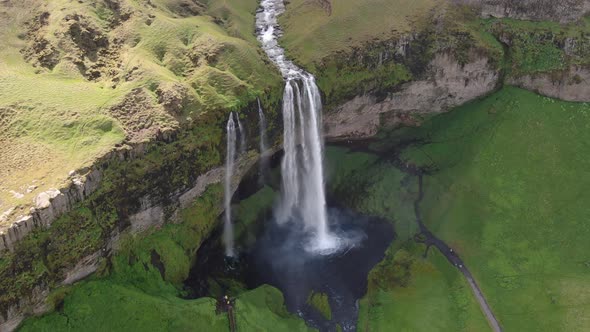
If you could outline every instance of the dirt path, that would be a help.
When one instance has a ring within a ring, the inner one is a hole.
[[[237,327],[235,319],[235,315],[233,306],[229,308],[227,313],[228,317],[230,330],[231,332],[235,332],[237,331]]]
[[[420,204],[423,198],[423,175],[419,172],[417,172],[419,183],[419,194],[414,203],[414,209],[416,217],[416,221],[420,230],[417,241],[425,243],[428,247],[425,256],[430,246],[434,246],[446,257],[449,262],[459,269],[459,270],[466,278],[481,308],[494,332],[501,332],[502,329],[485,298],[481,290],[470,272],[458,254],[443,241],[438,238],[433,234],[428,229],[423,223],[420,208]]]

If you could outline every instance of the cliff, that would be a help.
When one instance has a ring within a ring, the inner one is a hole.
[[[427,13],[412,13],[423,17],[414,21],[412,32],[397,31],[388,39],[374,38],[361,44],[353,43],[349,46],[309,57],[297,50],[286,49],[316,75],[326,103],[325,129],[328,139],[344,140],[374,137],[381,129],[405,125],[416,126],[431,114],[441,113],[472,100],[485,96],[503,85],[515,85],[548,96],[570,101],[590,101],[589,79],[590,57],[589,21],[582,18],[588,8],[588,1],[572,1],[564,3],[549,1],[450,1],[435,7]],[[301,43],[308,36],[287,28],[284,39],[288,47],[293,39]],[[298,21],[293,17],[304,12],[298,4],[293,9],[288,8],[286,23]],[[330,30],[338,25],[338,17],[327,20],[321,30]],[[334,13],[339,4],[333,4],[331,15],[339,15]],[[534,22],[525,20],[552,20],[556,22]]]
[[[562,1],[544,0],[521,0],[517,1],[509,0],[458,0],[457,2],[477,7],[480,11],[482,17],[509,18],[524,20],[532,20],[539,21],[550,20],[563,23],[572,22],[578,20],[590,12],[590,1],[586,0],[566,0]]]
[[[357,96],[332,110],[324,118],[325,135],[329,139],[358,139],[374,137],[382,128],[392,128],[402,125],[407,125],[411,126],[419,124],[421,116],[444,112],[469,101],[488,94],[496,88],[500,81],[500,71],[489,63],[489,58],[473,54],[469,62],[463,65],[459,64],[453,56],[448,54],[438,54],[428,65],[422,78],[403,84],[390,91],[381,93],[377,95],[369,93]]]

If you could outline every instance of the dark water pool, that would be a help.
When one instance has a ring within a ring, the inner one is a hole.
[[[349,244],[333,255],[320,255],[308,253],[304,247],[309,235],[298,227],[298,222],[279,226],[270,218],[261,221],[263,225],[254,244],[249,247],[239,247],[240,255],[237,260],[230,262],[224,259],[218,233],[205,243],[197,254],[197,263],[186,283],[190,297],[210,296],[213,292],[211,288],[211,280],[220,285],[223,292],[231,293],[236,281],[244,283],[247,288],[252,289],[264,284],[270,284],[283,292],[288,310],[302,317],[310,326],[318,328],[323,331],[333,331],[338,323],[344,331],[354,331],[358,314],[357,300],[366,293],[368,272],[383,258],[385,251],[394,237],[393,226],[388,222],[380,219],[367,217],[344,209],[330,208],[329,215],[331,229]],[[307,303],[308,296],[313,291],[328,294],[333,319],[329,321]]]

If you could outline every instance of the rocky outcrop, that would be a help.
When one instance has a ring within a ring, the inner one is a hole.
[[[15,222],[8,222],[9,227],[0,228],[0,253],[4,250],[12,250],[16,244],[34,229],[38,227],[49,227],[58,217],[71,210],[74,205],[82,201],[97,190],[100,185],[103,171],[108,165],[109,161],[118,160],[130,160],[143,155],[147,149],[148,143],[140,143],[115,149],[104,156],[91,167],[72,172],[66,185],[61,189],[51,189],[38,195],[34,201],[34,205],[26,215],[18,214],[15,210],[2,217],[8,221],[12,220]],[[161,132],[156,136],[156,140],[167,141],[171,139],[171,132]]]
[[[77,265],[65,273],[65,278],[62,282],[63,285],[72,284],[90,275],[96,271],[102,259],[113,250],[118,248],[119,240],[125,235],[130,235],[140,234],[151,228],[160,226],[168,222],[178,222],[177,217],[181,209],[189,207],[191,203],[205,192],[208,186],[221,182],[224,174],[224,167],[217,167],[199,176],[190,188],[174,193],[168,197],[154,197],[148,196],[142,197],[139,210],[128,217],[128,227],[123,230],[114,230],[106,247],[80,260]],[[25,317],[32,315],[39,315],[51,309],[45,301],[51,289],[46,285],[38,285],[30,296],[20,299],[19,303],[10,307],[4,315],[0,313],[0,331],[6,332],[15,330]],[[236,190],[240,181],[255,164],[258,158],[256,153],[244,154],[238,161],[232,184],[232,191]],[[64,195],[61,191],[55,191],[51,193],[47,193],[48,199],[42,198],[40,200],[47,203],[46,209],[57,209],[56,200],[64,203],[68,196]],[[220,201],[219,208],[219,213],[224,212]]]
[[[480,9],[482,17],[511,18],[517,19],[541,21],[542,20],[550,20],[565,23],[575,21],[579,19],[590,12],[590,0],[562,0],[558,1],[552,0],[458,0],[455,1],[458,2],[478,7]]]
[[[329,140],[369,138],[377,134],[379,128],[404,124],[411,125],[415,123],[414,115],[439,113],[447,111],[466,102],[490,93],[498,86],[500,79],[500,71],[491,65],[488,58],[472,54],[471,61],[464,65],[460,65],[450,54],[439,54],[430,62],[423,78],[403,85],[395,90],[387,92],[385,96],[378,96],[374,94],[366,94],[357,96],[324,116],[325,135]]]
[[[513,85],[536,92],[543,95],[568,101],[585,102],[590,102],[590,69],[580,66],[571,66],[569,69],[558,72],[532,74],[519,77],[511,77],[507,79],[507,83]]]
[[[34,200],[34,207],[30,209],[30,214],[25,216],[21,216],[8,228],[0,231],[0,251],[5,250],[12,250],[15,244],[37,227],[47,227],[60,216],[71,209],[73,205],[79,202],[96,190],[100,182],[101,176],[101,172],[96,169],[90,171],[84,175],[74,175],[69,186],[61,190],[53,189],[40,193]]]

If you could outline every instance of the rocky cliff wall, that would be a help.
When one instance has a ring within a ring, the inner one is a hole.
[[[140,199],[141,203],[139,209],[127,217],[126,228],[113,230],[107,242],[106,246],[95,252],[82,258],[77,264],[63,273],[64,277],[60,284],[68,285],[83,279],[95,272],[104,258],[119,247],[121,239],[127,236],[141,234],[155,227],[160,227],[166,223],[175,223],[180,221],[178,216],[181,210],[187,208],[204,193],[208,187],[221,182],[224,177],[224,167],[217,167],[197,177],[197,178],[190,188],[173,193],[166,197],[145,196]],[[32,315],[39,315],[51,309],[46,300],[52,288],[45,284],[38,284],[29,295],[21,298],[18,303],[13,304],[0,314],[0,332],[7,332],[15,330],[25,317]],[[257,154],[252,151],[244,155],[236,162],[236,170],[232,183],[232,191],[236,190],[241,179],[255,164],[258,158]],[[220,201],[218,214],[224,212]]]
[[[507,78],[507,84],[514,85],[543,95],[568,101],[585,102],[590,102],[590,69],[582,66],[574,65],[565,70],[549,73],[541,73],[526,75],[518,77],[511,77]]]
[[[368,138],[376,135],[380,128],[403,124],[410,125],[415,124],[415,115],[423,114],[441,113],[466,102],[485,95],[493,91],[498,85],[500,81],[500,71],[490,64],[488,58],[472,54],[471,59],[467,64],[462,65],[451,55],[443,53],[436,55],[432,61],[428,64],[426,72],[422,79],[406,83],[386,93],[384,97],[369,93],[357,96],[325,115],[324,124],[326,137],[333,140],[354,138],[355,139]]]
[[[9,227],[0,230],[0,253],[5,250],[13,250],[15,245],[33,230],[39,227],[49,227],[59,217],[72,209],[74,205],[82,201],[98,189],[102,179],[104,170],[111,161],[131,160],[140,157],[145,154],[148,143],[139,143],[132,146],[115,149],[98,160],[94,166],[76,171],[72,171],[66,185],[60,189],[51,189],[36,196],[34,202],[34,206],[24,215],[13,210],[3,216],[7,221],[14,220]],[[171,140],[171,133],[167,132],[157,136],[154,140],[166,142]]]
[[[454,0],[457,2],[474,6],[478,8],[482,17],[508,18],[539,21],[544,20],[550,20],[563,23],[572,22],[578,20],[590,12],[590,0]]]

